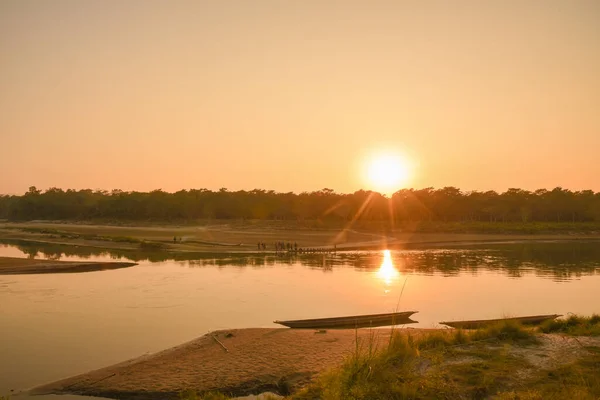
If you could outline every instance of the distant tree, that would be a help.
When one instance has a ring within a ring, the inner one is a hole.
[[[511,188],[500,194],[493,191],[481,192],[476,191],[464,192],[454,187],[416,189],[401,189],[388,198],[376,192],[362,190],[346,194],[337,193],[328,187],[314,192],[290,193],[281,193],[270,190],[230,191],[224,187],[216,191],[201,189],[181,190],[171,194],[160,189],[149,192],[127,192],[117,189],[111,191],[62,189],[53,187],[43,192],[32,185],[22,196],[0,195],[0,218],[16,220],[47,219],[70,220],[90,219],[159,220],[163,221],[193,219],[313,219],[339,221],[381,221],[393,223],[416,223],[442,221],[532,222],[537,221],[575,222],[600,221],[600,194],[589,190],[574,192],[558,187],[551,190],[541,189],[531,192],[516,188]]]

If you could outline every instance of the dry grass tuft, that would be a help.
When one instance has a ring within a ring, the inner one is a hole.
[[[560,333],[575,336],[600,336],[600,315],[594,314],[590,317],[576,315],[572,315],[566,319],[560,319],[548,321],[540,326],[540,331],[544,333]]]

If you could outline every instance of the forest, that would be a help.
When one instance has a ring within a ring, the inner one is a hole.
[[[215,191],[204,189],[181,190],[174,193],[156,190],[150,192],[86,190],[66,190],[55,188],[42,191],[33,186],[23,195],[0,195],[0,219],[12,221],[43,220],[85,221],[102,220],[143,221],[183,221],[207,219],[318,220],[330,220],[345,221],[349,220],[414,222],[425,221],[461,222],[470,221],[493,222],[600,222],[600,193],[590,190],[572,191],[558,187],[551,190],[542,189],[530,191],[513,188],[501,193],[493,191],[463,191],[454,187],[416,189],[402,189],[387,197],[376,192],[360,190],[349,194],[338,193],[326,188],[318,191],[297,193],[281,193],[270,190],[230,191],[225,188]]]

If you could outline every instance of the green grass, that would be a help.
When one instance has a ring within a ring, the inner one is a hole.
[[[600,400],[600,347],[586,347],[587,353],[575,362],[550,370],[539,370],[516,352],[510,351],[513,346],[536,346],[539,342],[534,328],[526,328],[513,321],[506,321],[492,326],[470,332],[459,330],[438,331],[421,335],[394,334],[387,346],[374,354],[368,351],[368,347],[358,346],[354,353],[341,366],[322,375],[310,385],[293,395],[291,399],[355,400],[378,399],[386,400],[419,399],[479,399],[492,398],[505,400],[580,399]],[[575,334],[595,334],[600,324],[600,315],[589,317],[574,316],[562,321],[549,322],[540,327],[541,331]]]
[[[30,233],[48,235],[51,237],[59,237],[65,239],[77,239],[92,240],[107,241],[121,243],[140,243],[142,240],[128,236],[109,236],[98,234],[92,234],[80,233],[50,228],[24,227],[8,227],[4,226],[2,229],[11,230],[19,230],[23,232]]]
[[[24,227],[6,227],[6,226],[1,229],[12,230],[19,230],[23,232],[37,234],[48,235],[52,238],[58,237],[64,239],[79,239],[88,240],[105,241],[119,243],[140,243],[142,240],[129,236],[118,236],[97,234],[81,233],[50,228]]]
[[[134,237],[122,236],[105,236],[89,235],[93,238],[96,238],[96,240],[103,240],[121,243],[140,243],[140,239],[132,238]]]
[[[585,232],[596,232],[600,231],[600,222],[499,222],[477,221],[451,222],[420,222],[409,226],[413,232],[464,233],[507,234],[533,234],[556,233]]]
[[[519,322],[512,320],[506,320],[493,325],[473,331],[470,335],[470,338],[475,341],[480,340],[488,340],[492,339],[503,342],[527,344],[535,344],[538,342],[534,330],[523,327]]]
[[[142,241],[139,246],[141,250],[148,251],[159,251],[164,250],[166,246],[165,245],[164,243],[156,242]]]
[[[522,359],[510,354],[506,346],[491,348],[482,344],[470,346],[466,349],[456,349],[452,351],[451,358],[464,360],[464,362],[449,364],[441,364],[427,375],[426,383],[423,387],[421,398],[471,398],[475,399],[486,398],[499,392],[510,384],[514,371],[527,367],[527,363]]]
[[[428,233],[514,234],[580,233],[600,233],[600,222],[562,222],[542,221],[522,222],[458,221],[422,221],[416,222],[398,221],[393,224],[389,221],[356,221],[353,225],[354,229],[379,232],[386,231],[390,232],[395,229],[399,232]],[[57,221],[53,223],[64,225],[66,230],[82,223],[93,224],[101,224],[106,226],[96,228],[96,230],[110,230],[110,227],[128,227],[135,228],[155,226],[175,227],[208,226],[206,225],[225,223],[241,228],[246,227],[281,230],[309,229],[313,230],[332,229],[341,229],[346,226],[347,221],[312,220],[240,220],[236,219],[212,220],[151,220],[146,221],[132,220],[105,220],[101,219],[75,222],[69,221]],[[64,231],[47,227],[25,227],[3,226],[3,229],[21,230],[32,233],[56,234]]]
[[[179,398],[182,400],[228,400],[232,398],[222,393],[216,392],[209,392],[202,395],[199,395],[196,391],[192,390],[188,390],[180,393]],[[277,400],[280,398],[270,395],[266,395],[262,397],[265,400]]]
[[[509,346],[514,343],[525,344],[535,344],[536,340],[533,332],[511,321],[488,328],[471,332],[449,330],[417,335],[395,333],[386,347],[375,353],[367,351],[374,346],[357,346],[357,350],[338,368],[324,374],[308,387],[293,395],[292,399],[308,400],[317,398],[325,400],[408,399],[453,398],[482,398],[494,394],[504,386],[512,371],[523,366],[524,361],[509,354],[503,346]],[[464,363],[448,364],[449,355],[453,358],[465,358],[470,361]],[[419,372],[425,368],[427,373]],[[495,346],[491,350],[490,343]]]
[[[576,362],[547,371],[539,371],[534,377],[524,384],[522,389],[502,394],[498,399],[503,400],[561,400],[565,399],[590,400],[595,400],[600,399],[600,347],[586,347],[590,354],[584,356]]]
[[[203,395],[199,395],[196,391],[192,390],[187,390],[182,392],[181,392],[179,396],[181,400],[227,400],[231,398],[219,392],[210,392]]]
[[[600,315],[594,313],[591,317],[587,317],[576,315],[572,315],[566,319],[559,319],[548,321],[541,325],[539,329],[544,333],[560,333],[575,336],[600,336]]]

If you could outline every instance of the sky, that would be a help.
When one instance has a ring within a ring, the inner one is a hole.
[[[600,0],[392,1],[141,0],[0,0],[0,193],[22,194],[29,186],[71,188],[174,191],[193,188],[248,190],[256,188],[299,192],[330,188],[342,193],[371,187],[365,179],[366,163],[385,151],[400,155],[410,167],[409,179],[402,184],[412,188],[455,186],[465,190],[505,190],[511,187],[533,190],[539,188],[600,189]]]

